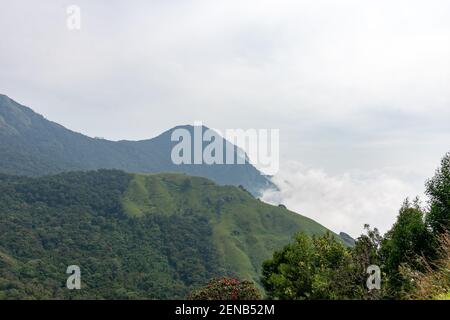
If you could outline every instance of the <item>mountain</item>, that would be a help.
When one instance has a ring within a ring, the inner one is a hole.
[[[203,285],[212,277],[220,275],[235,275],[243,279],[258,281],[262,262],[272,256],[273,251],[289,243],[294,233],[302,231],[310,235],[321,235],[329,230],[312,220],[283,208],[261,202],[239,187],[218,185],[208,179],[180,174],[130,174],[115,169],[84,172],[73,172],[36,178],[0,175],[0,299],[12,298],[65,299],[71,298],[96,299],[121,299],[134,298],[157,299],[182,298],[193,288]],[[64,287],[67,279],[66,268],[70,265],[78,265],[81,269],[82,290],[69,291]]]
[[[339,235],[339,236],[346,246],[350,247],[354,247],[355,245],[355,239],[354,239],[348,234],[344,232],[340,232]]]
[[[0,95],[0,173],[16,175],[39,176],[67,171],[107,169],[120,169],[128,172],[143,173],[172,172],[181,172],[196,176],[206,177],[222,185],[241,185],[257,197],[260,191],[273,186],[266,176],[262,175],[255,167],[248,163],[236,165],[230,164],[201,164],[191,165],[187,164],[177,165],[171,161],[171,150],[178,142],[171,142],[171,134],[176,129],[186,129],[193,135],[194,127],[190,126],[175,127],[152,139],[137,141],[110,141],[102,139],[93,138],[71,131],[56,123],[49,121],[29,108],[19,104],[5,95]],[[224,145],[224,151],[230,143],[225,140]],[[230,146],[236,152],[236,147]],[[208,129],[203,126],[202,131]]]

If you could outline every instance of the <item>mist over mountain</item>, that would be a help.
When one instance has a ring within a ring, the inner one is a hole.
[[[260,191],[273,186],[268,179],[246,160],[243,164],[174,164],[171,158],[172,149],[179,141],[172,141],[172,133],[178,129],[193,136],[200,131],[203,137],[206,127],[180,126],[171,129],[152,139],[137,141],[113,141],[85,136],[46,119],[29,108],[19,104],[6,96],[0,96],[0,298],[93,298],[111,299],[134,298],[183,298],[189,291],[216,276],[231,275],[259,283],[262,263],[276,250],[288,243],[296,232],[302,231],[309,235],[322,235],[330,231],[317,222],[288,210],[282,206],[272,206],[254,198]],[[73,264],[83,268],[84,290],[74,293],[63,289],[66,267]],[[228,150],[233,150],[235,163],[247,155],[238,152],[238,148],[218,135],[214,137],[222,140],[224,159]],[[189,151],[193,156],[195,147],[193,142]]]
[[[175,165],[171,159],[171,150],[177,142],[171,141],[171,135],[174,129],[185,129],[194,134],[194,126],[182,126],[173,128],[152,139],[137,141],[112,141],[96,138],[92,138],[70,130],[56,123],[49,121],[29,108],[18,103],[4,95],[0,95],[0,163],[0,172],[5,174],[39,176],[67,171],[106,169],[120,169],[128,172],[145,173],[168,172],[182,172],[190,175],[208,178],[222,185],[241,185],[255,195],[259,195],[261,190],[273,187],[270,181],[253,166],[248,161],[244,164],[187,164]],[[229,142],[224,140],[224,153]],[[230,147],[236,152],[238,147]],[[208,129],[202,127],[202,132]]]

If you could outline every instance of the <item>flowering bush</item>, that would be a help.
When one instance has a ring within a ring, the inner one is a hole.
[[[217,278],[210,280],[208,284],[204,287],[193,291],[188,297],[188,299],[193,300],[256,300],[261,299],[261,295],[256,287],[253,282],[245,280],[241,281],[235,278],[221,277],[223,278]]]

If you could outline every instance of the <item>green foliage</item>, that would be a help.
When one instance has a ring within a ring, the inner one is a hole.
[[[382,243],[381,256],[384,263],[383,267],[387,277],[388,297],[394,298],[425,297],[425,292],[430,292],[444,290],[444,294],[448,288],[448,277],[432,277],[443,274],[439,272],[439,265],[445,265],[441,258],[442,254],[439,249],[439,244],[441,240],[450,230],[450,153],[447,153],[441,161],[441,165],[436,171],[435,176],[426,182],[426,192],[429,197],[429,208],[426,212],[419,206],[418,199],[412,203],[405,201],[400,211],[396,222],[390,231],[386,233]],[[433,289],[425,289],[431,281]],[[424,275],[419,280],[416,275]],[[430,279],[439,279],[434,282]]]
[[[449,255],[450,242],[449,238],[450,198],[450,152],[444,158],[440,167],[433,178],[427,182],[427,192],[430,198],[430,208],[428,212],[421,209],[418,198],[411,203],[408,199],[403,203],[394,226],[382,237],[376,229],[371,230],[368,225],[365,226],[366,232],[357,239],[354,246],[345,248],[331,237],[310,238],[302,234],[298,235],[293,243],[274,253],[273,258],[263,264],[262,282],[270,298],[287,299],[404,299],[411,298],[428,299],[448,297],[450,279],[448,269],[450,260]],[[366,272],[368,265],[378,265],[382,272],[382,281],[381,290],[368,291],[365,285],[368,276]]]
[[[195,290],[188,295],[188,300],[258,300],[262,298],[261,294],[253,282],[247,281],[248,280],[241,281],[235,278],[222,277],[210,280],[206,286]]]
[[[193,214],[166,215],[156,213],[137,219],[123,213],[120,198],[132,179],[130,175],[117,171],[102,171],[98,172],[64,174],[38,179],[20,178],[16,180],[10,178],[0,183],[2,190],[0,205],[0,294],[5,298],[41,299],[45,298],[82,299],[87,298],[120,299],[136,298],[145,299],[181,298],[192,288],[221,273],[216,250],[212,243],[212,229],[206,218]],[[70,291],[64,288],[67,266],[73,264],[80,265],[82,272],[82,291]]]
[[[393,297],[389,290],[393,288],[388,281],[387,269],[381,253],[383,240],[377,229],[372,230],[366,225],[366,234],[361,235],[356,241],[354,247],[345,247],[332,236],[328,235],[311,238],[303,234],[297,235],[294,242],[286,246],[280,251],[274,252],[273,259],[265,262],[263,266],[262,281],[269,298],[276,299],[379,299]],[[367,290],[366,283],[368,277],[367,268],[371,265],[377,265],[383,269],[381,290]]]
[[[441,167],[436,170],[435,176],[426,183],[426,192],[430,200],[430,210],[427,216],[427,223],[432,229],[435,237],[439,237],[442,234],[450,230],[450,153],[447,153],[441,161]]]
[[[289,244],[280,251],[275,252],[272,260],[265,261],[263,265],[262,278],[262,282],[269,298],[286,299],[338,299],[342,298],[342,285],[341,281],[345,280],[345,272],[344,268],[349,266],[350,260],[350,252],[341,242],[337,241],[335,236],[329,234],[319,237],[315,237],[311,238],[303,233],[299,233],[295,237],[294,243]]]
[[[178,174],[149,174],[147,175],[133,175],[133,179],[122,197],[123,208],[131,216],[141,216],[151,215],[157,212],[167,215],[184,213],[188,214],[197,213],[209,221],[212,229],[212,242],[217,250],[221,264],[226,270],[244,279],[258,281],[262,262],[271,256],[272,251],[288,243],[292,235],[300,230],[310,235],[317,234],[323,234],[328,230],[320,225],[309,219],[295,213],[257,201],[246,191],[239,188],[227,186],[221,187],[204,178],[187,176]]]
[[[412,204],[406,199],[399,212],[396,223],[393,226],[386,234],[383,240],[381,253],[384,260],[384,269],[389,277],[389,288],[394,296],[399,299],[403,293],[410,290],[410,281],[402,276],[399,268],[406,265],[420,271],[422,264],[422,258],[430,258],[434,250],[432,246],[433,242],[432,236],[427,227],[424,221],[424,214],[417,200]]]
[[[424,271],[420,272],[412,269],[406,270],[406,276],[414,280],[413,281],[414,285],[408,294],[408,298],[417,299],[427,299],[450,300],[450,233],[445,233],[440,236],[439,241],[438,258],[431,264],[424,260]]]
[[[89,172],[74,172],[38,178],[29,178],[0,175],[0,298],[17,299],[157,299],[182,298],[194,288],[198,288],[212,278],[226,274],[234,274],[242,279],[257,279],[262,261],[270,257],[273,250],[286,244],[297,229],[302,229],[306,232],[322,234],[326,229],[310,220],[292,212],[262,203],[238,188],[218,186],[206,179],[178,174],[134,175],[115,170],[102,170]],[[82,274],[82,290],[69,291],[65,287],[67,265],[80,265]]]

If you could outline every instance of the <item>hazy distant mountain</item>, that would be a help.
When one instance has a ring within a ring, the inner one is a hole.
[[[351,236],[344,232],[340,232],[339,235],[339,236],[347,246],[352,247],[355,245],[355,238],[354,240]]]
[[[49,121],[29,108],[19,104],[5,95],[0,95],[0,172],[8,174],[33,176],[37,176],[75,170],[120,169],[129,172],[144,173],[167,172],[183,172],[190,175],[206,177],[222,185],[241,185],[255,195],[261,190],[272,186],[268,179],[249,163],[242,165],[209,165],[205,164],[197,165],[177,165],[173,164],[170,157],[172,148],[176,143],[171,141],[171,133],[175,128],[171,129],[152,139],[137,141],[111,141],[93,138],[71,131],[56,123]],[[193,133],[193,126],[184,126],[184,128]]]
[[[274,251],[289,243],[296,232],[302,231],[309,235],[322,235],[328,230],[314,221],[291,211],[259,201],[241,189],[233,186],[219,186],[207,179],[179,174],[130,174],[118,170],[83,171],[36,178],[0,176],[0,299],[36,299],[65,298],[114,299],[137,298],[154,299],[183,298],[191,289],[204,285],[210,278],[220,275],[231,275],[258,282],[263,261],[271,257]],[[82,290],[65,290],[66,268],[70,265],[79,265],[82,271]]]

